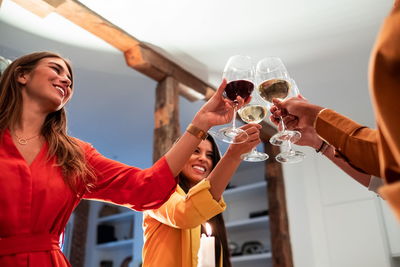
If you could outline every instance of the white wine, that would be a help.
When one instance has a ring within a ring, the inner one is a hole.
[[[288,94],[290,89],[290,85],[286,80],[280,79],[271,79],[273,80],[268,80],[261,83],[258,88],[260,96],[266,100],[266,101],[271,102],[273,98],[278,98],[282,99],[286,98]]]
[[[248,105],[239,109],[238,113],[242,120],[247,123],[259,123],[266,117],[267,113],[267,109],[265,106],[257,105]]]

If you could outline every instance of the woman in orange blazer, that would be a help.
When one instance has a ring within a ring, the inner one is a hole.
[[[179,184],[169,200],[159,208],[144,212],[144,220],[143,224],[144,230],[143,267],[197,267],[198,260],[197,255],[199,249],[202,224],[209,221],[213,230],[213,234],[216,238],[216,267],[231,267],[224,222],[221,212],[225,210],[225,203],[221,196],[228,183],[241,161],[240,155],[250,151],[259,141],[259,125],[248,124],[242,127],[248,133],[249,138],[246,142],[241,144],[231,145],[221,159],[216,144],[211,137],[199,144],[197,148],[185,165],[179,175]]]

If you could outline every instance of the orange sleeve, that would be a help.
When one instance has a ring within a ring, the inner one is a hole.
[[[361,125],[342,115],[330,109],[326,109],[317,116],[315,124],[315,128],[319,136],[335,147],[338,152],[352,165],[366,173],[380,177],[380,172],[377,147],[377,131]]]

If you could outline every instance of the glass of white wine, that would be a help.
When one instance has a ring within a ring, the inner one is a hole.
[[[268,57],[259,61],[256,67],[256,75],[257,91],[262,98],[266,101],[268,108],[273,106],[272,100],[275,98],[282,100],[299,95],[298,89],[293,79],[291,79],[287,70],[281,59],[277,57]],[[292,149],[291,144],[297,142],[301,137],[301,133],[298,131],[286,129],[283,119],[281,118],[277,133],[270,138],[270,143],[279,146],[287,146],[288,150],[284,151],[277,155],[276,159],[280,162],[289,163],[293,163],[298,162],[304,159],[304,153]]]
[[[247,123],[260,123],[266,116],[268,112],[266,105],[263,102],[258,95],[258,94],[253,92],[250,97],[252,97],[250,102],[239,109],[238,113],[242,120]],[[255,162],[263,161],[269,158],[268,154],[261,152],[257,151],[255,146],[250,152],[242,155],[241,157],[244,161]]]

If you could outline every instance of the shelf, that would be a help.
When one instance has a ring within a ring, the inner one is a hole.
[[[398,253],[393,253],[392,256],[394,258],[399,258],[400,260],[400,252]]]
[[[117,249],[130,246],[134,246],[133,245],[134,240],[132,239],[128,239],[126,240],[121,240],[110,242],[100,244],[96,245],[96,248],[99,249]]]
[[[238,228],[243,229],[241,228],[252,229],[262,226],[264,226],[265,227],[269,220],[269,216],[262,216],[260,217],[252,218],[243,220],[228,222],[225,225],[227,229],[232,230]]]
[[[235,195],[237,195],[241,193],[252,193],[252,191],[263,189],[265,189],[267,182],[265,181],[262,181],[258,182],[246,185],[236,187],[231,189],[227,189],[223,194],[224,198],[229,198]]]
[[[251,255],[237,256],[231,257],[231,262],[233,263],[248,262],[253,261],[266,260],[272,258],[272,256],[271,252],[267,252],[269,253],[255,254]]]
[[[127,211],[129,212],[124,212],[108,216],[100,217],[99,217],[97,222],[100,223],[108,222],[125,221],[132,220],[134,216],[134,212],[132,211]]]

